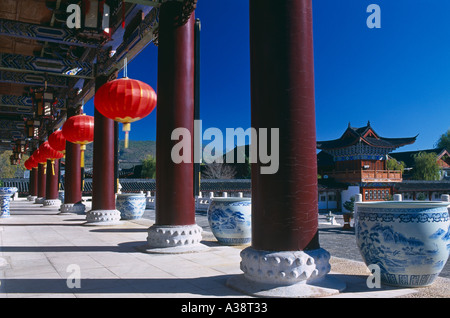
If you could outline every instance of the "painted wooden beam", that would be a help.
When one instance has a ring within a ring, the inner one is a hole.
[[[59,28],[39,25],[22,22],[3,19],[0,19],[0,35],[21,38],[31,39],[39,41],[58,43],[74,46],[79,46],[93,48],[98,48],[101,44],[87,41],[84,41],[76,36],[75,32],[67,28]]]
[[[24,72],[31,71],[37,73],[50,73],[57,76],[67,76],[75,78],[87,78],[92,77],[94,67],[92,63],[86,62],[80,62],[75,60],[59,59],[54,59],[6,53],[0,53],[0,69],[19,72]]]

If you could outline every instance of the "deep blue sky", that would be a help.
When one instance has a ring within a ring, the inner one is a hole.
[[[368,119],[377,133],[384,137],[407,137],[419,135],[415,144],[403,147],[397,151],[419,150],[433,148],[440,135],[446,132],[450,126],[450,0],[426,0],[313,0],[314,16],[316,115],[317,140],[338,139],[349,123],[355,127],[366,126]],[[201,19],[201,114],[204,130],[209,127],[219,127],[225,134],[225,128],[250,128],[250,85],[248,0],[198,0],[196,17]],[[152,43],[128,65],[128,77],[146,82],[156,90],[157,80],[157,48]],[[156,140],[156,110],[146,118],[131,125],[130,139],[135,140]],[[381,29],[369,29],[366,24],[367,6],[373,2],[381,7]],[[87,113],[93,115],[93,105],[92,100],[84,106]]]

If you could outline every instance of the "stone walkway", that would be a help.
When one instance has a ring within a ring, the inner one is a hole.
[[[239,268],[240,259],[239,252],[246,246],[233,247],[219,245],[209,231],[205,215],[197,214],[197,224],[205,228],[202,242],[210,248],[203,252],[172,255],[150,254],[140,252],[138,248],[146,244],[147,228],[152,225],[154,212],[147,210],[144,218],[134,221],[123,221],[120,225],[104,227],[92,226],[85,226],[85,216],[72,214],[66,215],[58,215],[58,209],[33,204],[23,199],[19,199],[11,203],[11,218],[0,219],[0,298],[39,297],[115,297],[188,298],[244,298],[248,297],[226,286],[226,282],[230,277],[243,274]],[[335,257],[333,251],[328,250],[331,254],[332,276],[346,282],[347,289],[334,297],[450,297],[450,279],[441,277],[430,287],[415,289],[402,289],[383,286],[379,289],[369,289],[366,284],[369,273],[364,264],[359,261],[341,257]],[[321,243],[326,250],[332,237],[322,233],[333,233],[330,229],[335,229],[333,236],[341,236],[349,240],[351,233],[338,233],[340,227],[321,225]],[[81,280],[75,280],[77,274],[81,276]]]

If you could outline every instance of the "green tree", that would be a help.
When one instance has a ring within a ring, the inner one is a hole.
[[[413,156],[415,162],[412,175],[412,179],[417,180],[426,180],[430,181],[435,180],[439,180],[440,176],[440,168],[437,162],[437,153],[429,153],[421,152]]]
[[[355,196],[352,196],[349,201],[346,201],[343,205],[344,208],[352,213],[354,212]]]
[[[439,148],[444,148],[450,151],[450,129],[448,129],[447,132],[441,135],[436,144],[436,147]]]
[[[10,156],[12,155],[12,151],[8,150],[10,151],[5,151],[0,154],[0,178],[8,178],[23,177],[23,172],[26,170],[23,164],[28,157],[29,156],[24,156],[21,161],[19,165],[11,165],[10,162]]]
[[[403,161],[400,162],[394,159],[388,159],[386,162],[386,166],[387,170],[394,170],[404,172],[405,164]]]
[[[154,179],[156,176],[156,159],[155,157],[151,155],[147,155],[147,157],[142,161],[143,167],[142,166],[141,176],[144,178],[150,178]]]

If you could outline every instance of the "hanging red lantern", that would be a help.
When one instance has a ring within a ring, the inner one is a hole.
[[[69,117],[62,127],[62,133],[66,140],[73,143],[78,144],[84,145],[88,144],[92,142],[94,138],[94,117],[83,114]]]
[[[125,134],[125,148],[128,148],[128,134],[130,130],[130,123],[134,122],[143,118],[150,114],[156,106],[157,98],[155,91],[147,84],[140,81],[131,79],[126,77],[108,82],[101,86],[97,91],[94,97],[94,105],[99,112],[106,117],[122,123]]]
[[[54,169],[55,160],[62,158],[64,155],[60,152],[54,149],[50,146],[48,141],[45,141],[39,148],[39,150],[43,152],[45,157],[47,157],[48,160],[51,160],[52,167],[52,171],[53,175],[55,174]]]
[[[28,158],[24,163],[24,165],[27,170],[31,170],[37,166],[37,163],[35,162],[33,157],[32,156]]]
[[[39,148],[44,154],[48,160],[54,160],[59,159],[63,157],[63,154],[60,152],[51,147],[48,141],[44,142]]]
[[[30,162],[30,166],[33,168],[38,168],[38,163],[33,155],[29,157]]]
[[[43,152],[39,149],[39,148],[35,150],[32,156],[33,156],[34,160],[39,164],[46,164],[47,160],[47,158]]]
[[[24,162],[24,166],[27,170],[31,170],[32,168],[30,166],[30,160],[28,159]]]
[[[36,168],[38,167],[38,163],[35,158],[34,156],[34,152],[29,158],[30,165],[32,168]]]
[[[84,169],[84,152],[86,148],[86,144],[93,142],[94,138],[94,117],[84,114],[69,117],[62,127],[62,132],[67,141],[77,144],[80,144],[81,155],[80,166],[83,171]],[[84,190],[84,180],[82,187]]]
[[[61,153],[65,154],[66,143],[66,139],[63,134],[62,130],[58,130],[54,132],[48,137],[48,142],[51,147],[57,151],[61,152]]]

